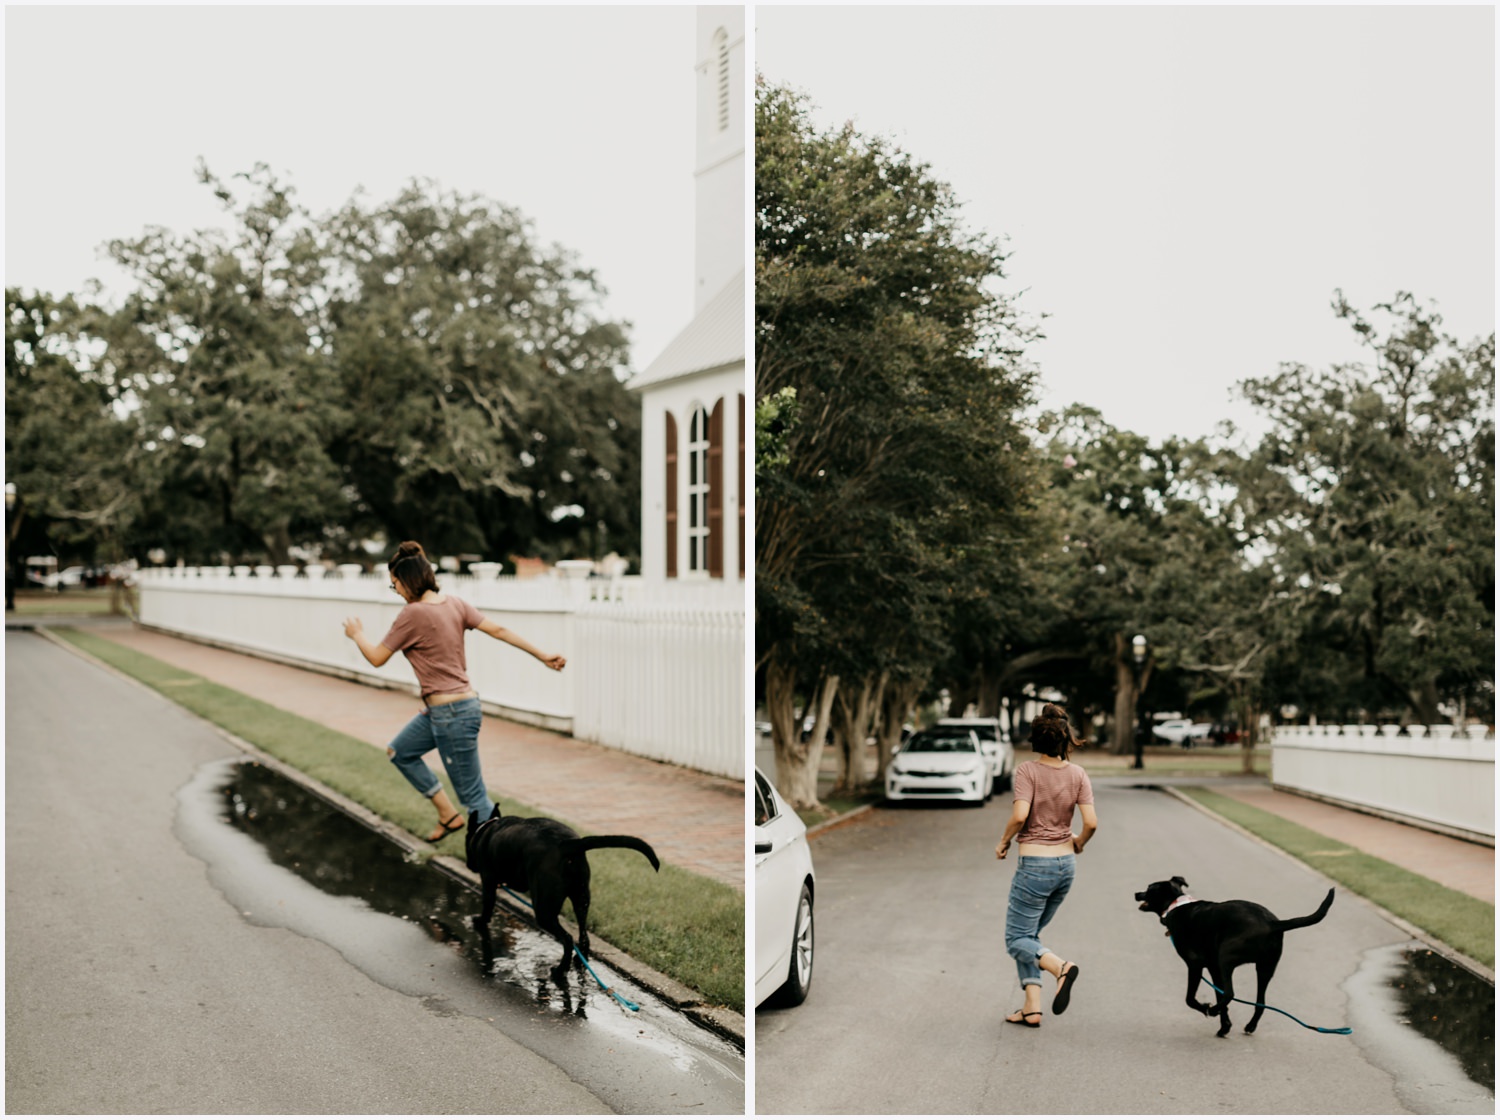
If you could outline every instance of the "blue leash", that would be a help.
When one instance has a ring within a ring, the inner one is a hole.
[[[614,998],[623,1006],[633,1012],[639,1012],[639,1006],[621,995],[613,988],[607,986],[598,975],[575,943],[572,950],[604,992]],[[526,898],[505,886],[505,892],[534,910],[531,903]]]
[[[1299,1025],[1307,1029],[1326,1034],[1348,1035],[1352,1034],[1352,1028],[1348,1027],[1330,1028],[1313,1026],[1304,1022],[1287,1012],[1274,1006],[1261,1004],[1231,996],[1231,1001],[1275,1011],[1291,1019]],[[1205,976],[1201,980],[1222,997],[1224,993],[1219,989]],[[1168,931],[1167,937],[1175,945],[1175,940]]]
[[[1318,1027],[1307,1024],[1289,1013],[1273,1006],[1260,1004],[1235,997],[1231,997],[1231,1001],[1275,1011],[1286,1016],[1303,1027],[1321,1033],[1329,1034],[1348,1035],[1352,1033],[1352,1028],[1346,1026],[1337,1028]],[[1202,981],[1219,994],[1223,996],[1223,992],[1205,977]]]

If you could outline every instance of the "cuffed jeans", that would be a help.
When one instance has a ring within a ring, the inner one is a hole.
[[[1015,959],[1021,986],[1042,984],[1039,957],[1049,952],[1039,940],[1040,932],[1051,920],[1072,885],[1076,864],[1075,855],[1019,857],[1012,881],[1006,918],[1005,937],[1007,951]]]
[[[414,788],[425,797],[432,798],[441,788],[441,783],[423,759],[430,751],[437,749],[460,801],[470,812],[478,812],[480,821],[489,819],[494,804],[488,794],[480,768],[477,740],[482,718],[480,702],[477,697],[425,709],[411,720],[389,744],[394,753],[391,760]]]

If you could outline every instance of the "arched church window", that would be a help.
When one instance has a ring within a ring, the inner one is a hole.
[[[692,411],[686,448],[688,473],[686,491],[688,510],[687,545],[687,571],[691,573],[708,572],[709,523],[708,519],[709,485],[709,415],[703,407],[697,406]]]

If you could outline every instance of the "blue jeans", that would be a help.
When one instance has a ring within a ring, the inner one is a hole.
[[[1012,879],[1005,928],[1006,951],[1015,959],[1021,986],[1041,984],[1041,970],[1037,962],[1048,951],[1039,940],[1040,932],[1051,920],[1072,885],[1076,864],[1075,855],[1059,856],[1020,856]]]
[[[431,798],[442,788],[439,780],[422,758],[435,748],[439,751],[446,771],[462,804],[470,811],[478,812],[480,821],[488,819],[493,807],[482,776],[478,753],[478,735],[482,718],[480,702],[477,697],[425,709],[411,720],[389,744],[393,752],[391,761],[423,797]]]

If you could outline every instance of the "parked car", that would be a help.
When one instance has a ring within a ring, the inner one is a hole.
[[[957,799],[978,805],[988,801],[994,790],[995,778],[988,758],[981,747],[979,737],[972,729],[943,727],[939,725],[915,733],[892,758],[885,775],[887,799],[893,801],[912,799]]]
[[[1232,720],[1212,723],[1208,736],[1209,741],[1215,745],[1225,745],[1237,743],[1240,738],[1238,723]]]
[[[981,749],[989,759],[994,777],[994,789],[1000,791],[1010,788],[1016,763],[1014,749],[998,718],[971,718],[946,718],[939,721],[937,727],[959,727],[973,730],[979,737]]]
[[[1192,742],[1204,739],[1208,736],[1213,725],[1208,723],[1198,723],[1182,718],[1165,720],[1152,726],[1153,733],[1158,737],[1170,743],[1186,747],[1190,746]]]
[[[89,573],[83,566],[71,566],[56,572],[38,571],[28,571],[28,578],[32,581],[52,590],[58,590],[65,587],[74,587],[82,585]]]
[[[812,977],[815,944],[813,911],[815,879],[805,825],[757,767],[755,771],[755,970],[755,1005],[768,1002],[785,1008],[800,1005],[807,997]]]

